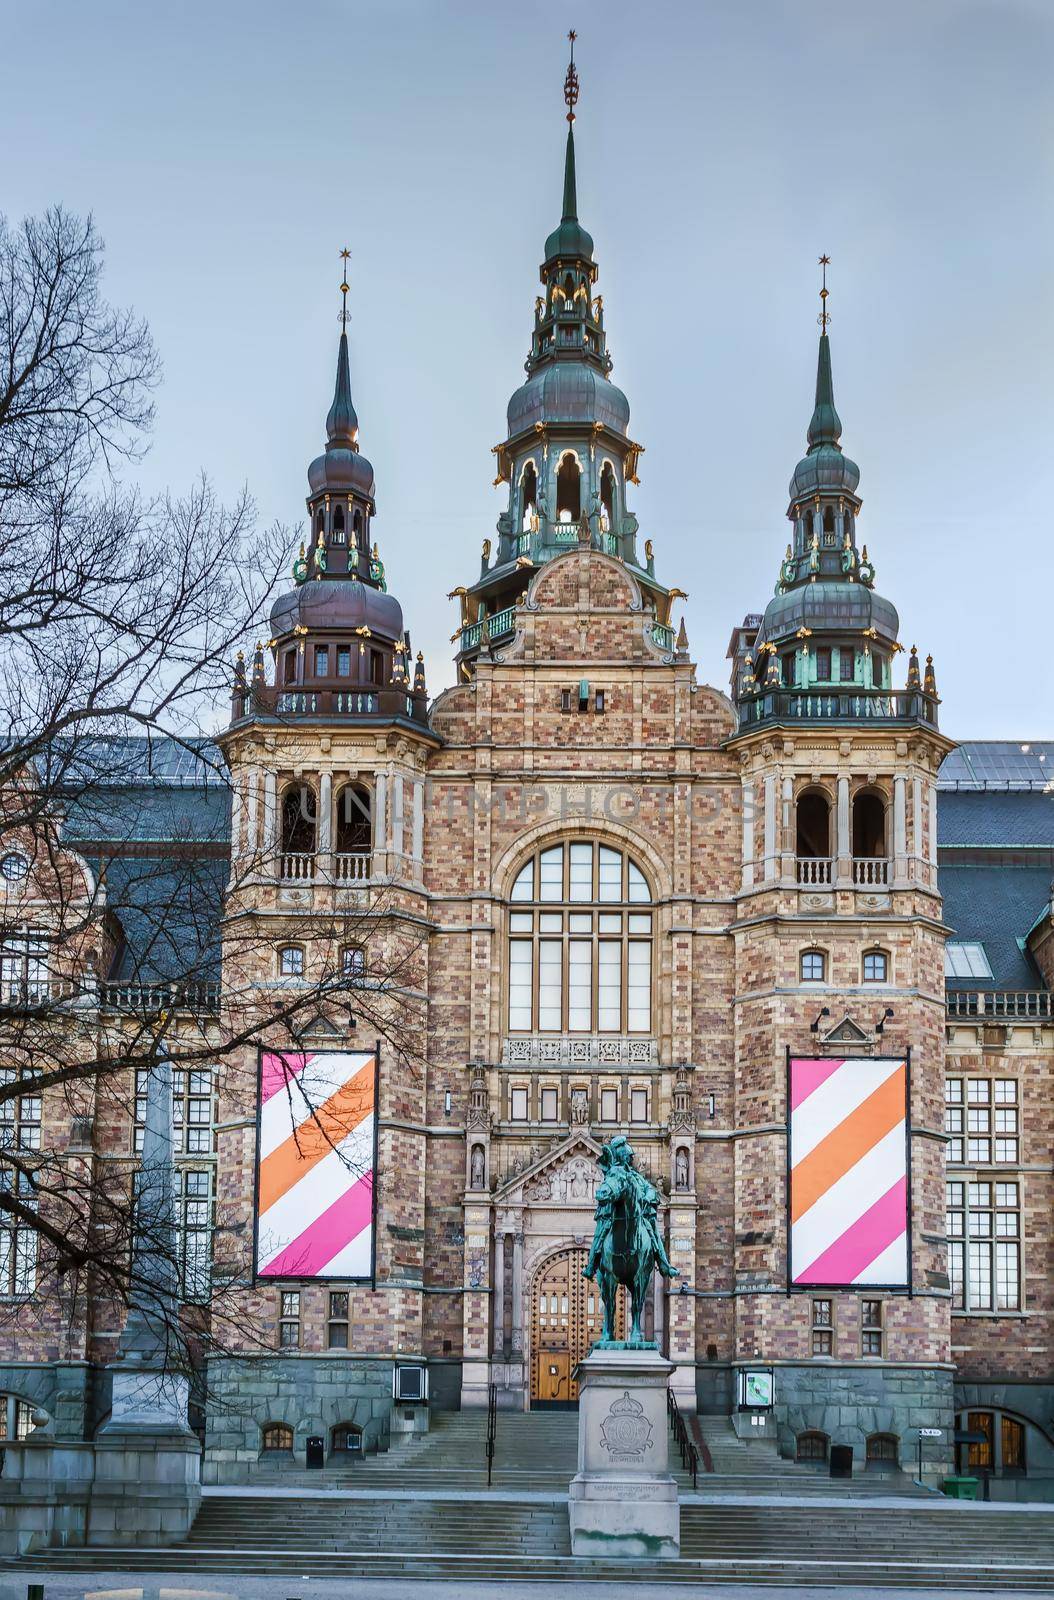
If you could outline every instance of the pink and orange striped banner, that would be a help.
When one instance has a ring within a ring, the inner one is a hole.
[[[790,1274],[793,1285],[822,1287],[855,1286],[906,1287],[908,1283],[907,1066],[905,1059],[791,1059],[789,1082],[790,1130]]]
[[[260,1061],[259,1122],[257,1161],[256,1269],[261,1277],[370,1279],[374,1269],[374,1170],[376,1059],[375,1053],[329,1051],[303,1054],[262,1052]]]

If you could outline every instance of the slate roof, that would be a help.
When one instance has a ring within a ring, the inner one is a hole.
[[[975,940],[982,943],[994,976],[990,981],[973,978],[948,979],[949,989],[1040,989],[1045,986],[1023,945],[1024,938],[1050,895],[1050,867],[960,865],[942,865],[938,874],[945,921],[954,931],[951,937],[961,940]]]
[[[1028,791],[940,790],[938,794],[938,849],[965,849],[1036,850],[1054,854],[1054,792]]]
[[[965,741],[947,755],[940,769],[939,786],[943,789],[959,788],[982,789],[1042,789],[1054,781],[1054,741]]]

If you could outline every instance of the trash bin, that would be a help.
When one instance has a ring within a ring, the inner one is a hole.
[[[853,1447],[846,1445],[830,1445],[830,1478],[852,1478],[853,1472]]]
[[[308,1436],[306,1443],[306,1466],[311,1469],[321,1469],[324,1465],[324,1440],[322,1436]]]
[[[973,1476],[958,1475],[945,1478],[942,1483],[942,1491],[947,1497],[973,1501],[978,1499],[979,1479]]]

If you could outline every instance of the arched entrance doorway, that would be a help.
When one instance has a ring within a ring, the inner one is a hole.
[[[578,1387],[572,1374],[603,1329],[603,1309],[597,1286],[582,1277],[589,1253],[583,1248],[569,1248],[561,1251],[544,1261],[535,1276],[532,1288],[530,1318],[530,1401],[532,1408],[564,1409],[578,1405]],[[617,1337],[625,1337],[625,1290],[620,1288],[617,1305]]]

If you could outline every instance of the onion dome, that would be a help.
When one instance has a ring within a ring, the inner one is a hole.
[[[351,398],[349,353],[346,331],[341,330],[334,397],[327,418],[327,442],[325,453],[314,460],[307,471],[312,494],[323,492],[353,492],[372,502],[374,495],[374,469],[368,459],[360,452],[358,442],[358,418]]]
[[[832,369],[829,340],[824,327],[819,342],[815,405],[807,435],[808,451],[796,467],[789,486],[790,498],[795,501],[805,495],[827,492],[855,493],[861,476],[858,466],[843,454],[839,443],[842,427],[834,402]]]
[[[323,582],[308,582],[280,595],[270,610],[271,635],[278,638],[301,626],[313,633],[319,630],[338,630],[348,633],[367,627],[371,634],[391,643],[401,639],[404,630],[402,609],[395,597],[354,579],[330,579]]]
[[[893,604],[861,583],[822,580],[803,584],[770,600],[763,617],[758,636],[763,640],[777,643],[797,635],[802,628],[816,634],[865,634],[872,630],[876,636],[891,644],[897,641],[899,630],[899,615]]]
[[[576,424],[598,422],[622,434],[627,434],[630,414],[629,403],[624,393],[595,367],[584,362],[559,362],[539,369],[511,396],[507,412],[508,433],[510,438],[540,422]]]

